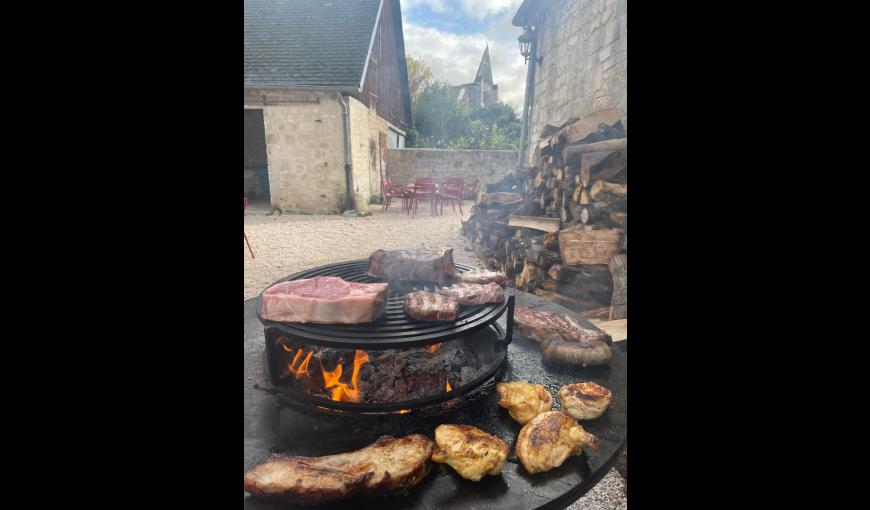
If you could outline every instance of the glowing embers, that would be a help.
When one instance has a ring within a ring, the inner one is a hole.
[[[361,366],[369,361],[369,357],[365,350],[356,350],[353,354],[352,368],[349,378],[345,376],[343,381],[345,360],[343,356],[339,356],[333,369],[327,370],[323,358],[323,350],[310,350],[303,346],[293,347],[293,342],[283,339],[279,343],[284,352],[288,353],[287,360],[282,376],[286,378],[292,378],[303,391],[321,395],[335,401],[352,402],[360,402],[359,376]]]
[[[429,352],[435,354],[442,345],[442,343],[437,343],[426,347],[425,350]]]

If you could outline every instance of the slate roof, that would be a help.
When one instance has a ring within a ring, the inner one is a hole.
[[[361,82],[381,0],[244,0],[244,78],[246,87],[286,87],[290,88],[327,87],[351,91],[356,91]]]

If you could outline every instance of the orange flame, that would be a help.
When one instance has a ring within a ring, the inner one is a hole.
[[[442,345],[442,343],[439,343],[428,346],[425,348],[428,352],[433,353],[437,352],[438,350]]]
[[[304,376],[309,376],[308,367],[309,362],[313,354],[313,351],[309,351],[307,355],[302,362],[297,365],[303,353],[303,349],[298,349],[292,361],[288,363],[287,368],[288,371],[297,381]],[[287,345],[282,343],[283,349],[288,352],[293,352]]]
[[[449,385],[449,380],[446,380],[446,392],[451,392],[452,390],[452,388],[450,384]]]
[[[397,410],[396,414],[404,414],[409,413],[412,411],[409,409],[403,409],[398,411]]]
[[[353,370],[350,383],[344,383],[340,381],[342,374],[343,368],[340,362],[334,370],[328,371],[321,367],[324,383],[324,388],[331,391],[330,399],[334,401],[358,402],[360,392],[358,386],[360,366],[370,360],[365,350],[356,350],[353,365]]]

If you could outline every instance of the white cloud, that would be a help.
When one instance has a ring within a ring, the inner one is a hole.
[[[428,6],[433,12],[445,12],[447,9],[446,0],[401,0],[402,12],[409,12],[417,7],[424,5]]]
[[[462,11],[467,14],[478,19],[482,19],[499,13],[506,10],[510,10],[511,14],[515,13],[522,1],[523,0],[459,0]]]
[[[431,68],[435,79],[458,85],[473,81],[485,46],[489,44],[494,81],[499,87],[499,99],[519,111],[522,105],[525,89],[526,66],[517,46],[516,39],[522,30],[509,24],[514,12],[510,12],[494,20],[482,33],[458,34],[404,22],[404,36],[406,55],[421,59]]]

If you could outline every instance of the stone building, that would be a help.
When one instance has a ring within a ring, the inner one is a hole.
[[[533,165],[534,147],[545,125],[559,126],[571,118],[587,116],[612,104],[618,107],[623,116],[623,126],[627,129],[627,37],[626,12],[627,0],[524,0],[513,19],[512,24],[535,34],[535,54],[529,58],[528,65],[537,67],[529,72],[533,76],[527,130],[522,158],[522,165]]]
[[[482,108],[498,102],[498,86],[493,84],[492,69],[489,53],[487,45],[483,54],[474,82],[457,86],[455,88],[459,100],[464,102],[473,108]]]
[[[268,197],[273,205],[287,212],[327,214],[339,213],[366,203],[371,196],[380,194],[380,179],[385,170],[385,159],[388,147],[403,147],[405,133],[411,125],[411,104],[406,65],[399,0],[244,0],[245,197]]]

